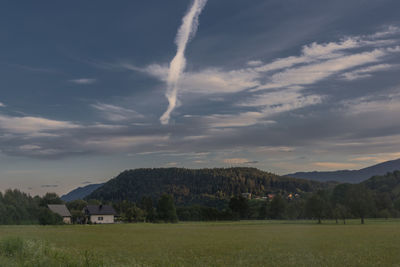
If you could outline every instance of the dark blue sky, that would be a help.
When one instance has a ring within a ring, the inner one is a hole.
[[[16,187],[33,194],[48,191],[63,193],[85,182],[100,182],[112,177],[127,168],[174,166],[195,168],[225,166],[252,166],[281,174],[306,170],[353,169],[400,157],[399,133],[400,129],[400,38],[399,1],[381,0],[313,1],[209,0],[200,15],[198,30],[186,47],[186,68],[178,83],[178,106],[172,111],[169,123],[163,126],[159,120],[169,104],[165,96],[167,88],[169,65],[176,52],[175,39],[183,18],[192,1],[149,1],[49,1],[31,2],[3,1],[0,11],[0,189]]]

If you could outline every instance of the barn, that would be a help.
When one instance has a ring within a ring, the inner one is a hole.
[[[52,212],[57,214],[63,217],[63,222],[67,224],[71,224],[72,223],[71,218],[71,214],[65,204],[49,204],[48,207]]]

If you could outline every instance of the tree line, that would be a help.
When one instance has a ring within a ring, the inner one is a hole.
[[[5,225],[37,224],[48,225],[63,224],[63,217],[50,211],[48,204],[66,204],[67,208],[69,209],[74,223],[80,223],[84,221],[83,209],[88,205],[99,205],[102,203],[97,200],[76,200],[68,203],[64,203],[56,193],[46,193],[43,197],[37,196],[33,197],[25,193],[18,190],[13,190],[9,189],[2,193],[0,191],[0,224]],[[119,220],[126,222],[177,222],[178,218],[176,212],[174,201],[171,195],[163,194],[154,206],[152,198],[148,197],[143,198],[139,205],[125,200],[120,202],[105,204],[111,204],[117,211]]]
[[[150,195],[144,196],[138,202],[128,199],[109,201],[103,201],[95,199],[71,201],[66,204],[71,213],[73,222],[78,223],[83,222],[83,208],[87,205],[93,205],[108,204],[113,206],[117,212],[119,220],[125,222],[161,222],[198,221],[237,220],[247,219],[251,220],[278,219],[282,220],[313,219],[320,223],[325,219],[332,219],[345,223],[348,218],[359,218],[362,224],[365,218],[400,218],[400,170],[381,176],[375,176],[359,184],[339,184],[332,188],[317,189],[312,192],[303,192],[301,195],[294,197],[284,189],[274,192],[274,197],[269,200],[265,198],[249,199],[243,197],[241,193],[220,200],[216,203],[210,203],[206,205],[189,202],[185,204],[178,201],[173,194],[165,193],[156,198]],[[3,193],[0,192],[0,224],[62,224],[62,218],[47,208],[47,204],[61,204],[65,203],[54,193],[48,193],[42,197],[38,196],[33,197],[18,190],[7,190]],[[244,169],[252,173],[254,169]],[[243,168],[238,170],[243,173]],[[233,171],[238,169],[228,169]]]
[[[249,220],[262,220],[267,219],[284,220],[315,219],[319,224],[325,219],[334,219],[338,224],[340,220],[345,224],[347,219],[359,218],[363,225],[365,218],[400,218],[400,200],[394,200],[389,193],[383,192],[375,192],[370,189],[364,184],[340,184],[332,190],[319,190],[315,192],[304,195],[300,198],[289,198],[284,194],[276,194],[271,201],[254,200],[250,200],[240,195],[231,198],[224,209],[219,209],[203,206],[196,205],[187,207],[177,207],[179,220],[188,221],[232,220],[238,220],[242,219]]]
[[[62,217],[50,211],[47,206],[49,204],[60,204],[64,202],[54,193],[48,193],[42,197],[38,196],[32,197],[25,193],[18,190],[13,190],[9,189],[4,192],[4,194],[0,192],[0,224],[10,224],[8,225],[17,224],[62,224]]]

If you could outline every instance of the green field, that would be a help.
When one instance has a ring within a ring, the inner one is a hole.
[[[367,220],[365,225],[360,225],[357,219],[345,225],[328,222],[318,225],[310,221],[253,221],[206,223],[150,224],[81,225],[61,226],[0,226],[0,240],[8,240],[12,237],[19,237],[31,243],[32,251],[38,251],[41,244],[45,244],[44,254],[52,252],[57,257],[71,257],[85,266],[85,260],[87,265],[122,266],[400,266],[400,220]],[[4,266],[17,262],[17,256],[7,257],[3,252],[0,257],[0,263]],[[33,256],[22,256],[18,264],[28,266],[34,265],[25,259]]]

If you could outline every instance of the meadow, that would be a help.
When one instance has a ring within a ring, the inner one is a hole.
[[[367,220],[365,225],[360,225],[359,220],[349,220],[346,225],[336,224],[332,221],[325,221],[320,226],[313,221],[253,221],[204,223],[152,224],[77,225],[45,226],[0,226],[0,266],[400,266],[400,220]]]

